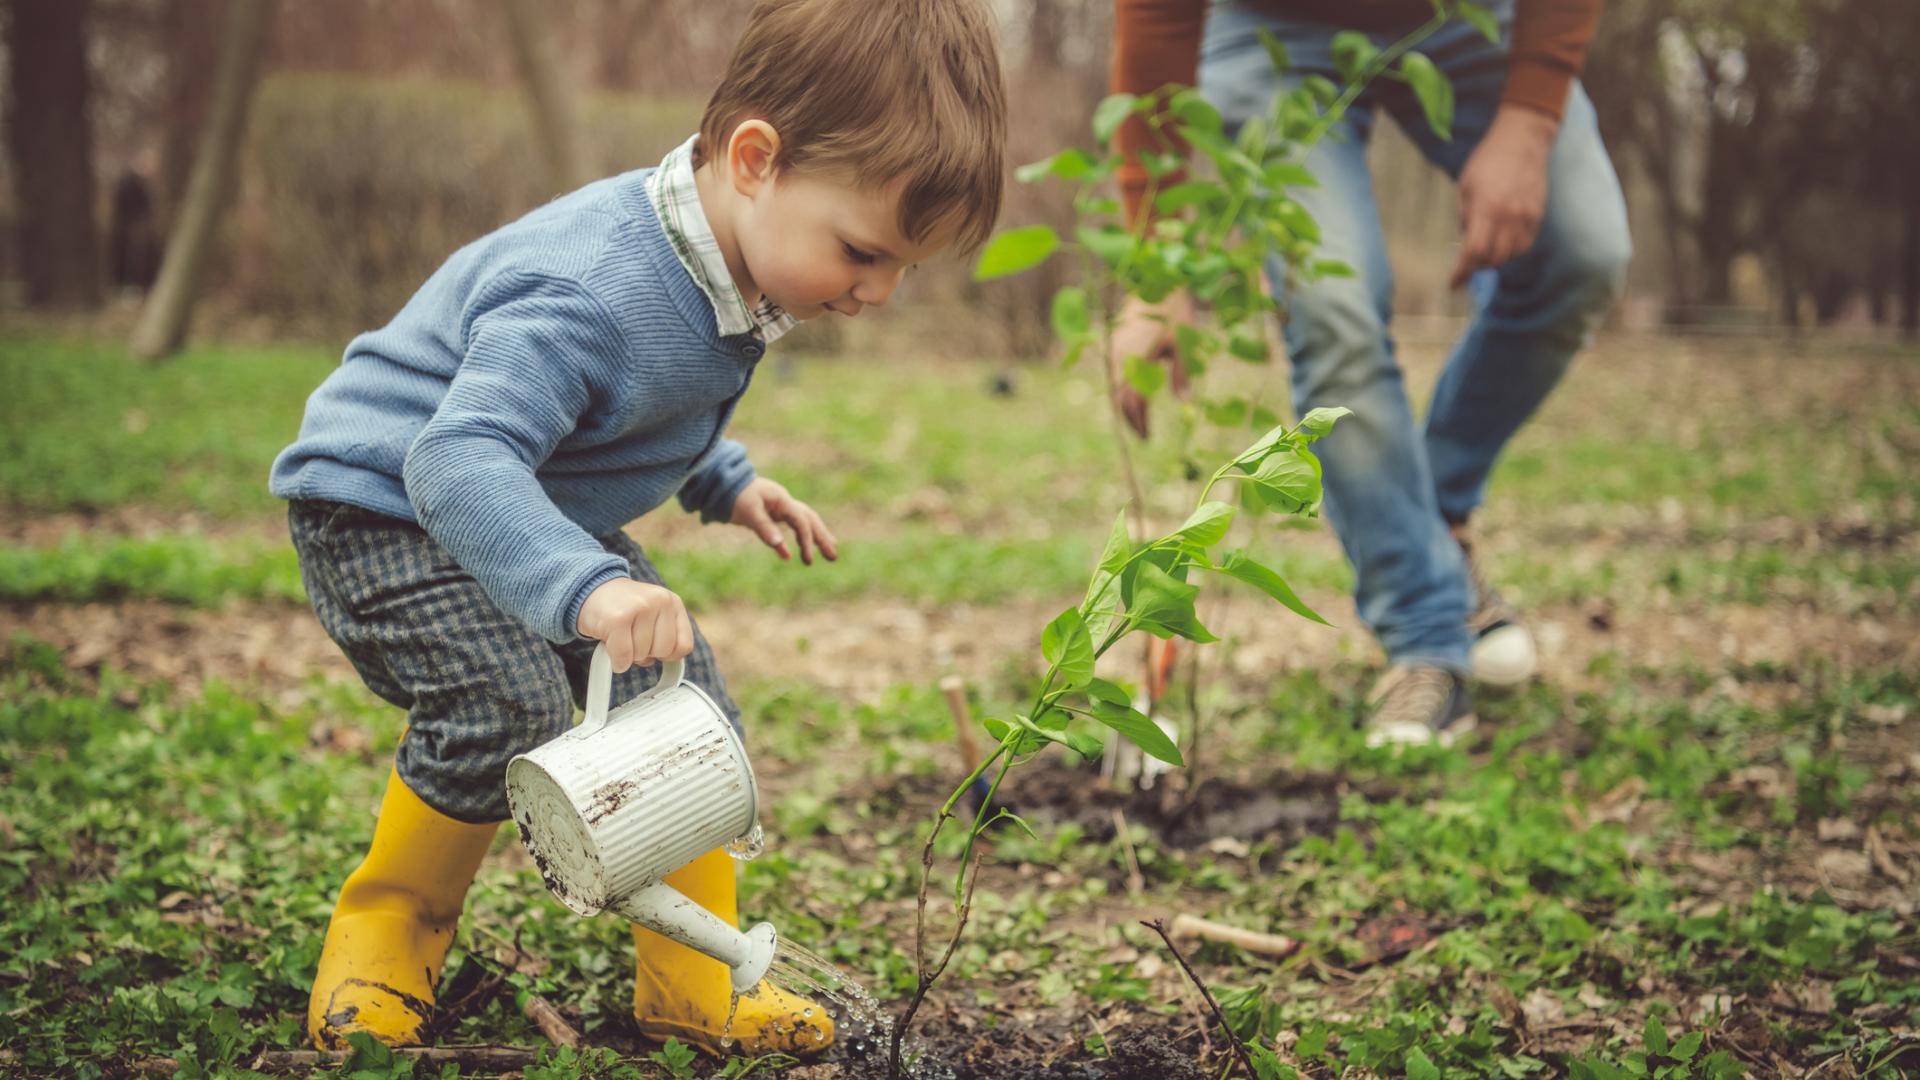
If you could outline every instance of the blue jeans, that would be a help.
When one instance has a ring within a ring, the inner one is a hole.
[[[1325,508],[1355,570],[1357,610],[1395,662],[1433,663],[1464,672],[1471,640],[1466,624],[1473,600],[1461,552],[1448,533],[1448,522],[1463,522],[1482,500],[1488,475],[1500,450],[1555,385],[1619,289],[1630,250],[1624,202],[1584,90],[1574,85],[1548,165],[1548,203],[1533,247],[1498,268],[1479,271],[1469,284],[1474,316],[1445,363],[1423,429],[1416,428],[1390,334],[1392,279],[1365,153],[1376,112],[1390,114],[1431,162],[1456,178],[1493,120],[1505,79],[1506,51],[1456,19],[1418,46],[1454,84],[1456,107],[1451,142],[1434,135],[1406,84],[1381,79],[1368,87],[1306,160],[1321,186],[1292,193],[1322,227],[1322,255],[1347,262],[1358,276],[1322,279],[1291,289],[1286,335],[1296,410],[1343,404],[1354,411],[1316,449],[1324,460]],[[1254,5],[1221,2],[1210,8],[1199,74],[1200,88],[1233,128],[1268,110],[1274,96],[1310,74],[1339,80],[1329,53],[1335,25],[1273,15]],[[1286,44],[1294,70],[1280,76],[1255,34],[1264,27]],[[1287,289],[1284,267],[1268,267],[1275,289]],[[1504,28],[1510,23],[1511,3],[1495,3]],[[1378,34],[1373,41],[1383,49],[1402,35]]]

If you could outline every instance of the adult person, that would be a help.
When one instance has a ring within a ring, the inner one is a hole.
[[[1354,410],[1316,449],[1324,461],[1325,507],[1355,572],[1357,610],[1386,650],[1390,665],[1369,696],[1367,725],[1370,743],[1451,742],[1474,725],[1468,676],[1510,685],[1532,676],[1536,655],[1531,634],[1477,570],[1469,525],[1499,451],[1551,391],[1619,289],[1630,250],[1624,201],[1578,76],[1602,0],[1494,0],[1500,43],[1457,18],[1417,45],[1452,82],[1456,104],[1451,140],[1433,133],[1408,85],[1381,78],[1366,88],[1305,162],[1321,184],[1295,193],[1322,230],[1322,254],[1353,266],[1356,276],[1289,285],[1283,266],[1269,265],[1269,287],[1288,291],[1286,335],[1296,410],[1339,404]],[[1112,89],[1144,95],[1170,83],[1197,85],[1232,129],[1268,109],[1274,96],[1313,74],[1339,80],[1331,55],[1334,36],[1345,29],[1367,33],[1383,49],[1432,17],[1430,0],[1116,0]],[[1392,281],[1365,151],[1380,113],[1393,117],[1429,161],[1457,180],[1461,241],[1451,284],[1470,290],[1473,317],[1445,363],[1424,424],[1416,427],[1390,334]],[[1172,325],[1191,316],[1191,300],[1179,294],[1156,306],[1132,302],[1123,313],[1114,353],[1172,358]],[[1135,160],[1119,175],[1129,214],[1139,214],[1148,177]],[[1147,433],[1145,402],[1121,379],[1118,404],[1141,436]],[[1287,47],[1292,70],[1277,72],[1259,37],[1264,29]],[[1146,126],[1135,119],[1118,136],[1129,157],[1150,143]]]

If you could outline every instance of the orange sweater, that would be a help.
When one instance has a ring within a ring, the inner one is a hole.
[[[1532,108],[1556,119],[1560,118],[1571,82],[1578,76],[1597,23],[1602,0],[1516,0],[1507,78],[1501,103]],[[1111,90],[1146,95],[1170,83],[1194,85],[1208,0],[1115,0],[1114,45]],[[1360,30],[1389,31],[1417,26],[1433,15],[1430,0],[1262,0],[1271,10]],[[1119,130],[1118,147],[1130,158],[1118,175],[1130,218],[1136,210],[1148,177],[1132,155],[1149,144],[1148,128],[1136,117]]]

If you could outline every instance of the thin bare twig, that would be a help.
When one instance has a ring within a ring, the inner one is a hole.
[[[1257,1080],[1258,1076],[1240,1040],[1232,1030],[1206,984],[1200,980],[1169,935],[1162,919],[1141,920],[1141,924],[1157,933],[1172,953],[1189,980],[1199,989],[1245,1072],[1247,1080]]]

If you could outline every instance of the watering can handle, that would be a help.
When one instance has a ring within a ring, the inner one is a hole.
[[[609,708],[612,676],[611,665],[604,642],[596,645],[589,667],[584,717],[573,733],[582,736],[591,734],[605,725]],[[653,687],[641,695],[642,699],[677,687],[682,682],[684,674],[684,661],[676,660],[663,663],[660,677]]]

